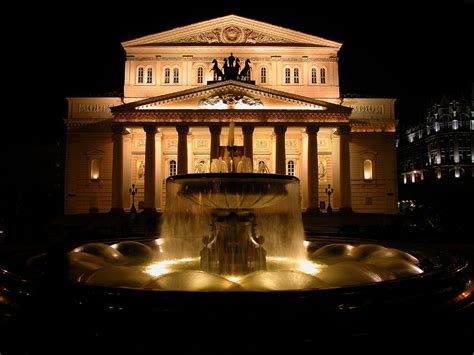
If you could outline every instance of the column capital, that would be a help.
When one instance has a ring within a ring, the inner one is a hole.
[[[274,126],[274,130],[275,134],[285,134],[286,130],[287,130],[287,126],[279,125],[278,126]]]
[[[189,132],[189,126],[185,125],[178,125],[177,124],[176,129],[179,135],[187,135]]]
[[[253,134],[255,127],[254,125],[243,125],[241,126],[243,134]]]
[[[113,125],[112,124],[111,129],[113,133],[114,134],[123,135],[127,133],[125,126],[119,125]]]
[[[148,134],[156,134],[158,130],[157,127],[158,126],[151,125],[147,125],[143,127],[144,131]]]
[[[209,126],[209,130],[212,135],[217,135],[221,134],[222,128],[222,126]]]
[[[319,130],[320,127],[317,125],[311,125],[306,127],[306,133],[309,134],[317,134]]]
[[[347,125],[343,126],[338,127],[338,133],[339,135],[348,134],[351,132],[351,127]]]

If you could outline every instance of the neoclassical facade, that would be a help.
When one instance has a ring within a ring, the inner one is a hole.
[[[166,177],[177,174],[209,172],[212,160],[219,157],[219,146],[226,146],[229,138],[229,124],[234,121],[234,145],[244,146],[244,155],[252,160],[254,171],[263,161],[272,173],[295,175],[301,180],[301,204],[305,211],[323,211],[327,206],[326,188],[330,184],[334,191],[330,199],[334,210],[389,214],[397,212],[397,186],[394,99],[378,98],[340,98],[337,54],[342,44],[314,36],[237,16],[230,15],[121,43],[126,53],[124,91],[123,97],[68,97],[65,199],[65,214],[130,210],[131,204],[130,187],[136,187],[135,206],[142,210],[162,211],[165,207]],[[221,70],[230,57],[239,59],[242,70],[245,61],[250,71],[246,77],[224,80],[212,70],[215,64]]]

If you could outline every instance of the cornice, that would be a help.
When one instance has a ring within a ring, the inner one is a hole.
[[[287,123],[291,125],[310,123],[317,123],[346,124],[350,121],[348,115],[342,113],[318,111],[298,110],[250,110],[155,110],[119,112],[115,115],[114,122],[131,123],[135,124],[156,122],[157,124],[164,123],[168,124],[177,123],[185,123],[203,125],[210,123],[228,122],[245,123],[257,123],[261,124],[274,123]]]
[[[323,111],[338,112],[350,115],[352,108],[347,107],[295,94],[232,80],[229,80],[208,85],[150,98],[133,102],[128,104],[112,107],[111,110],[115,116],[118,112],[144,110],[148,111],[163,105],[184,101],[194,98],[198,98],[216,95],[226,92],[243,92],[247,94],[261,96],[305,107],[309,109],[313,109],[317,107],[323,107],[316,111]]]

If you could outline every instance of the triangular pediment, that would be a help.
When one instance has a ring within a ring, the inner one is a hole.
[[[125,105],[117,106],[112,108],[112,113],[127,112],[166,110],[226,110],[230,109],[243,110],[302,110],[328,112],[345,114],[350,115],[351,108],[323,101],[268,88],[239,81],[229,80],[200,87],[136,101]]]
[[[303,45],[323,47],[340,48],[341,44],[337,42],[331,41],[315,36],[254,20],[234,15],[230,15],[189,25],[128,41],[122,43],[123,47],[164,45],[168,44],[189,45],[263,45],[267,44],[278,45]]]

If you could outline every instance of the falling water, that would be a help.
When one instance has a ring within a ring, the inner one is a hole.
[[[203,248],[202,238],[211,234],[212,214],[222,205],[226,205],[228,210],[241,211],[248,211],[250,206],[255,218],[257,235],[265,237],[263,245],[269,256],[293,258],[303,258],[305,253],[303,245],[304,235],[300,206],[299,181],[295,179],[282,179],[275,175],[265,174],[265,179],[258,179],[242,175],[242,178],[233,179],[231,183],[223,182],[229,174],[214,174],[220,178],[213,183],[216,185],[195,194],[194,202],[184,197],[181,192],[183,185],[172,180],[167,182],[167,191],[166,210],[162,218],[160,236],[167,239],[167,244],[174,246],[164,249],[164,258],[177,259],[191,257],[199,257],[199,251]],[[190,179],[190,186],[197,186],[203,178],[195,177]],[[221,184],[229,184],[221,193],[215,193],[216,188],[221,189]],[[259,188],[269,189],[262,193]]]
[[[265,237],[265,241],[264,245],[267,251],[268,256],[282,257],[300,259],[304,258],[305,254],[305,250],[303,245],[304,237],[304,231],[300,203],[300,198],[299,181],[292,181],[286,184],[287,196],[274,205],[255,210],[254,213],[256,217],[257,229],[257,233]]]

